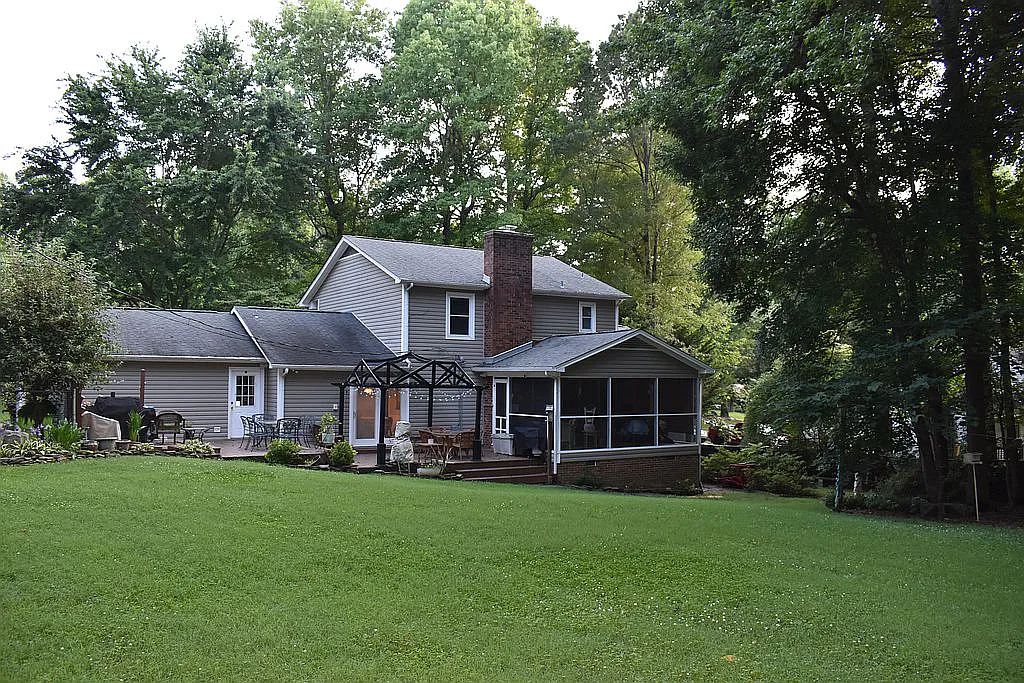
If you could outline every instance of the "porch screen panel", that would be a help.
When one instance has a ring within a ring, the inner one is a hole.
[[[561,383],[561,432],[560,447],[564,450],[573,450],[603,448],[608,448],[608,379],[580,379],[564,378]]]
[[[554,392],[554,381],[550,378],[510,378],[509,383],[509,431],[513,436],[513,450],[516,454],[547,450],[548,446],[546,407],[553,404]]]

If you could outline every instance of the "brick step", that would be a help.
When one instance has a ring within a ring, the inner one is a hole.
[[[495,475],[483,477],[467,477],[463,476],[463,481],[518,484],[545,484],[549,482],[546,473],[540,473],[538,474]]]
[[[482,460],[478,461],[468,460],[449,460],[447,466],[449,471],[457,471],[461,472],[469,470],[529,466],[537,466],[544,467],[545,463],[537,459],[527,458],[511,458],[499,460]]]
[[[510,466],[487,468],[477,468],[461,470],[456,470],[449,467],[446,471],[450,473],[458,472],[465,479],[478,479],[499,476],[536,475],[534,474],[546,475],[546,469],[544,466],[532,465],[522,465],[514,467]]]

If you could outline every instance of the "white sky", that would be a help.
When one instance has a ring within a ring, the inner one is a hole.
[[[0,17],[0,93],[4,93],[0,107],[0,172],[12,179],[20,164],[18,149],[47,144],[52,136],[58,133],[56,104],[62,93],[62,79],[68,74],[98,72],[108,56],[126,53],[132,45],[141,44],[158,48],[168,64],[173,64],[201,26],[229,23],[237,35],[246,36],[250,18],[274,19],[280,6],[279,0],[171,0],[167,2],[149,2],[137,0],[6,0]],[[576,29],[582,38],[596,45],[606,37],[619,15],[635,10],[638,0],[532,0],[540,13]],[[404,7],[406,0],[369,0],[370,4],[392,12]]]

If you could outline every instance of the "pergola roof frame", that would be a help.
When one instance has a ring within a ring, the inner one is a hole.
[[[482,455],[481,428],[481,410],[483,386],[476,383],[457,361],[446,361],[428,358],[409,352],[396,357],[383,359],[363,359],[342,383],[332,383],[339,388],[339,425],[344,413],[344,397],[346,388],[374,388],[380,390],[377,454],[377,466],[384,469],[386,462],[385,432],[386,428],[386,392],[391,389],[428,389],[428,427],[432,425],[433,417],[434,389],[474,389],[476,393],[476,415],[473,452],[474,460],[480,460]]]

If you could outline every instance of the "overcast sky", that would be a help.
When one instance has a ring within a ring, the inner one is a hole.
[[[181,49],[194,38],[197,27],[229,23],[237,35],[247,36],[248,21],[254,18],[273,19],[280,5],[280,0],[175,0],[152,2],[136,0],[19,0],[4,3],[0,24],[0,90],[3,94],[0,110],[0,171],[12,179],[20,164],[16,149],[46,144],[58,130],[53,123],[57,115],[56,104],[62,92],[61,79],[68,74],[96,73],[109,55],[126,53],[134,43],[157,47],[170,64],[180,56]],[[607,36],[618,16],[634,10],[638,0],[533,0],[540,13],[575,28],[583,38],[596,45]],[[369,4],[395,12],[405,6],[405,0],[369,0]]]

